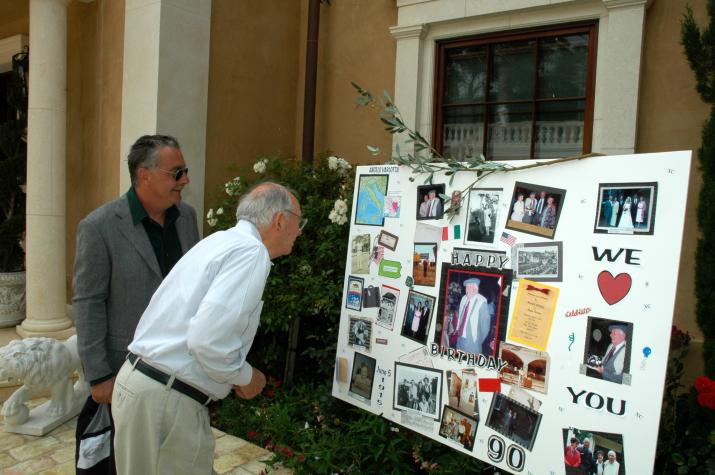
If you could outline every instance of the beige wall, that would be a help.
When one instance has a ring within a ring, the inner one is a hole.
[[[96,0],[91,3],[71,2],[68,8],[67,149],[67,282],[69,294],[75,247],[75,235],[78,222],[91,211],[103,203],[115,198],[124,190],[118,190],[119,182],[117,163],[119,148],[121,119],[124,12],[124,0]]]
[[[647,13],[638,121],[637,153],[677,150],[693,150],[694,154],[683,241],[674,323],[681,328],[688,331],[698,339],[703,338],[695,320],[694,274],[695,250],[697,238],[696,207],[701,180],[696,157],[702,125],[709,112],[709,108],[695,91],[694,77],[685,57],[680,41],[680,22],[687,4],[692,5],[699,24],[707,27],[707,17],[704,1],[680,0],[655,0]],[[660,207],[667,213],[667,199],[678,199],[671,197],[659,197]]]
[[[19,34],[29,35],[29,0],[0,0],[0,39],[2,39]]]
[[[244,172],[261,155],[299,155],[302,148],[302,132],[308,0],[278,0],[267,2],[260,0],[213,0],[212,15],[206,169],[206,202],[208,208],[224,182],[232,176],[227,170],[231,165]],[[385,89],[392,92],[394,85],[395,43],[387,29],[397,21],[394,0],[355,0],[321,5],[316,114],[315,152],[332,151],[355,163],[369,163],[374,158],[365,151],[368,143],[389,150],[391,141],[380,125],[374,113],[364,110],[355,110],[354,93],[349,81],[355,81],[380,93]]]

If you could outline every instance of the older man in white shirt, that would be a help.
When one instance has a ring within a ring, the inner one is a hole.
[[[227,397],[232,388],[239,397],[249,399],[259,394],[265,385],[265,375],[245,362],[259,323],[265,283],[270,271],[272,259],[289,254],[305,223],[298,201],[288,189],[275,183],[263,183],[242,197],[237,210],[237,225],[231,229],[215,233],[199,243],[177,263],[153,296],[137,327],[128,358],[118,373],[112,400],[116,428],[115,447],[118,474],[212,474],[214,442],[206,404]]]
[[[603,463],[603,475],[619,475],[619,469],[620,465],[618,461],[616,461],[616,454],[612,449],[608,453],[608,460]]]

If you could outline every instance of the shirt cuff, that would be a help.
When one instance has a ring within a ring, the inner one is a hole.
[[[89,381],[90,386],[94,386],[98,384],[102,383],[113,378],[115,374],[111,373],[107,375],[93,380]]]
[[[239,386],[244,386],[250,383],[253,375],[253,368],[248,362],[244,362],[242,366],[237,371],[235,380],[234,380],[233,384]]]

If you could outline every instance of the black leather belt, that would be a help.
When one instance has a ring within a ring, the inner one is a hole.
[[[171,376],[157,369],[146,363],[138,356],[130,352],[127,357],[128,361],[133,365],[135,369],[139,371],[148,377],[164,385],[170,380]],[[178,379],[174,379],[173,383],[169,387],[195,400],[201,404],[206,406],[214,400],[211,397],[199,390]]]

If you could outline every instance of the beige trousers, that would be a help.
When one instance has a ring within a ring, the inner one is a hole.
[[[165,386],[137,371],[127,360],[117,375],[112,398],[112,409],[115,425],[115,437],[114,441],[117,472],[119,475],[212,474],[215,441],[211,430],[208,409],[189,397]]]

